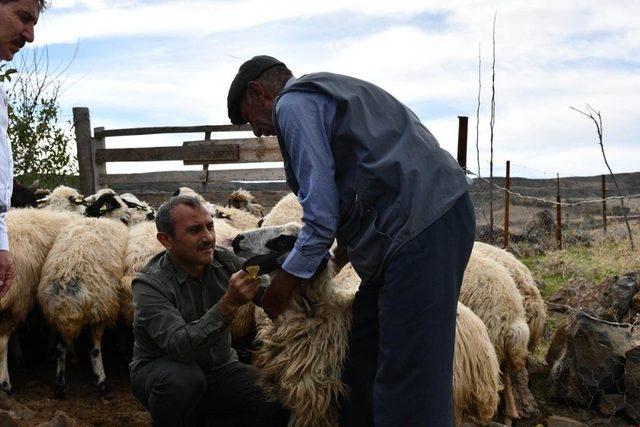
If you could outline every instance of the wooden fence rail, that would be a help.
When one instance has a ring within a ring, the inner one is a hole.
[[[276,138],[212,138],[212,133],[219,137],[229,132],[247,132],[251,130],[250,126],[222,125],[155,127],[116,129],[94,128],[92,134],[89,108],[77,107],[73,111],[79,165],[80,189],[83,194],[92,194],[101,188],[111,187],[117,190],[132,192],[143,197],[154,195],[153,199],[162,200],[180,186],[189,186],[198,191],[209,193],[209,199],[222,204],[223,191],[227,193],[238,187],[250,188],[260,203],[270,206],[286,193],[284,169],[280,168],[242,168],[242,163],[278,162],[282,160]],[[124,148],[106,148],[105,138],[163,134],[181,134],[185,133],[204,133],[204,139],[184,141],[175,146]],[[143,161],[181,161],[186,165],[202,165],[203,171],[167,171],[142,173],[108,174],[105,165],[110,162],[139,162]],[[239,168],[230,170],[209,170],[209,164],[238,164]]]

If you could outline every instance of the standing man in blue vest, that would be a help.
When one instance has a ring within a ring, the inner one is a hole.
[[[13,258],[10,251],[7,228],[4,219],[10,205],[13,188],[13,161],[11,147],[7,132],[8,126],[8,101],[4,89],[0,86],[0,299],[7,293],[14,281],[16,274]],[[0,0],[0,61],[11,61],[16,53],[26,44],[34,41],[34,28],[38,20],[40,12],[46,8],[46,0]]]
[[[368,82],[347,76],[323,72],[295,78],[282,62],[270,56],[256,56],[242,65],[231,85],[228,96],[228,113],[233,124],[250,123],[256,136],[277,135],[284,162],[288,186],[296,193],[304,211],[304,225],[294,247],[262,298],[261,305],[272,318],[286,310],[293,289],[304,279],[311,277],[329,255],[329,249],[336,237],[362,281],[353,304],[353,323],[343,378],[350,395],[340,403],[340,426],[453,426],[452,367],[458,293],[474,241],[475,219],[465,174],[453,157],[439,146],[438,142],[412,111],[384,90]]]

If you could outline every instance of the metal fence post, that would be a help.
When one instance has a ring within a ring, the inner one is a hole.
[[[602,206],[602,210],[603,226],[604,234],[608,233],[607,232],[607,222],[606,201],[606,194],[605,175],[601,175],[601,184]]]
[[[458,116],[459,121],[458,138],[457,156],[457,160],[460,166],[466,171],[467,161],[467,145],[468,123],[468,117],[464,116]]]
[[[505,189],[504,196],[504,224],[503,247],[506,251],[509,246],[509,219],[510,197],[510,162],[508,159],[506,162]]]
[[[84,107],[73,107],[73,120],[76,138],[77,151],[79,170],[80,192],[85,195],[94,194],[96,190],[95,184],[94,155],[93,139],[91,135],[90,113],[88,108]]]
[[[557,190],[556,203],[557,201],[556,207],[557,221],[556,232],[557,248],[562,250],[562,220],[561,215],[562,213],[561,206],[560,183],[559,174],[557,174]]]

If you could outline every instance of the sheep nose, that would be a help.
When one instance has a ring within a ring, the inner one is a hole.
[[[232,244],[232,246],[234,250],[235,253],[237,253],[241,251],[240,245],[240,241],[245,238],[244,237],[243,235],[238,235],[233,239]]]

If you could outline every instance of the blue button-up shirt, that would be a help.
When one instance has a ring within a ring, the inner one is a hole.
[[[330,141],[336,110],[336,105],[334,100],[322,94],[305,92],[291,92],[282,96],[276,105],[276,118],[300,188],[297,196],[303,208],[303,225],[293,250],[284,261],[282,268],[293,275],[306,279],[313,275],[320,264],[328,255],[328,251],[335,238],[339,222],[338,193],[334,179],[335,167],[333,155],[330,146]],[[290,78],[285,87],[293,82],[296,78]]]

